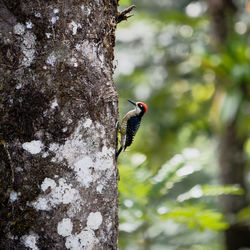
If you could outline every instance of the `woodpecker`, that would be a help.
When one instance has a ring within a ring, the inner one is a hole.
[[[136,133],[139,128],[141,121],[142,116],[147,112],[147,105],[142,102],[136,102],[129,100],[128,101],[136,107],[132,110],[127,113],[122,119],[121,125],[120,126],[119,131],[121,135],[120,146],[120,148],[116,154],[116,157],[118,157],[121,151],[125,151],[126,148],[132,144],[134,137]]]

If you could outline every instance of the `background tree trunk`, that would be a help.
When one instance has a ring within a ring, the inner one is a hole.
[[[0,108],[1,116],[0,127],[1,131],[0,160],[0,249],[117,249],[118,227],[117,171],[115,158],[116,138],[116,122],[118,118],[118,102],[117,93],[112,78],[113,68],[112,64],[115,39],[115,25],[114,21],[117,16],[117,1],[99,0],[55,0],[47,1],[5,0],[0,2],[0,46],[0,86],[1,92]]]
[[[246,158],[244,155],[244,144],[247,139],[247,135],[238,134],[237,121],[237,114],[234,119],[226,124],[219,138],[219,157],[220,175],[221,183],[224,185],[230,185],[237,184],[245,190],[245,194],[240,196],[229,195],[222,197],[221,202],[224,212],[230,222],[234,221],[238,212],[242,209],[247,206],[246,184],[244,179],[245,173]],[[214,46],[217,51],[223,50],[227,42],[229,35],[233,33],[234,24],[233,20],[237,10],[232,0],[209,0],[209,8],[212,19],[212,23],[214,38]],[[250,231],[248,227],[242,223],[235,223],[233,222],[225,232],[225,242],[227,250],[236,250],[245,247],[250,247]],[[243,97],[246,94],[244,88],[239,88]],[[221,86],[218,87],[221,92]],[[240,85],[244,86],[245,82]]]

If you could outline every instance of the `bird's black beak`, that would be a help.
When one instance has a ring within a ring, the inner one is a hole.
[[[130,103],[136,106],[136,103],[134,101],[128,100]]]

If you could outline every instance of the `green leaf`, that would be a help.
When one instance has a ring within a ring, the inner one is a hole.
[[[218,186],[207,185],[203,185],[202,188],[203,195],[208,196],[229,195],[227,194],[234,195],[242,195],[244,194],[244,190],[237,185]]]
[[[191,228],[195,228],[199,230],[203,230],[208,229],[217,231],[227,229],[228,225],[223,219],[223,215],[220,213],[213,210],[207,209],[201,206],[187,206],[185,207],[178,207],[174,208],[162,216],[163,219],[171,219],[178,223],[184,224],[190,227]]]
[[[120,0],[119,3],[121,5],[123,5],[128,6],[132,4],[131,0]]]
[[[237,217],[237,221],[239,222],[243,222],[250,221],[250,206],[245,208],[244,208],[238,213]]]

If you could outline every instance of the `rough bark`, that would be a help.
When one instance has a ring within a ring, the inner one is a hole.
[[[115,21],[118,15],[116,0],[53,0],[49,1],[39,0],[5,0],[0,2],[0,112],[1,116],[0,129],[0,249],[117,249],[118,227],[118,216],[117,171],[115,158],[116,140],[116,124],[118,117],[117,94],[112,78],[113,68],[112,64],[115,39]]]
[[[223,210],[229,220],[232,220],[241,209],[247,206],[247,198],[246,200],[247,193],[245,181],[244,177],[245,175],[246,158],[244,155],[244,144],[247,139],[247,135],[240,135],[237,126],[237,116],[233,120],[224,125],[224,129],[219,138],[219,157],[220,175],[221,183],[224,185],[232,185],[237,184],[245,190],[245,194],[240,196],[229,195],[222,197],[221,202]],[[226,44],[229,34],[232,33],[234,15],[236,14],[237,9],[232,0],[209,0],[209,9],[212,19],[213,34],[214,46],[218,52]],[[232,223],[229,228],[225,232],[225,246],[227,250],[236,250],[245,247],[250,247],[250,228],[242,223]],[[244,87],[245,83],[242,83],[243,88],[239,90],[242,91],[242,96],[245,96]]]

